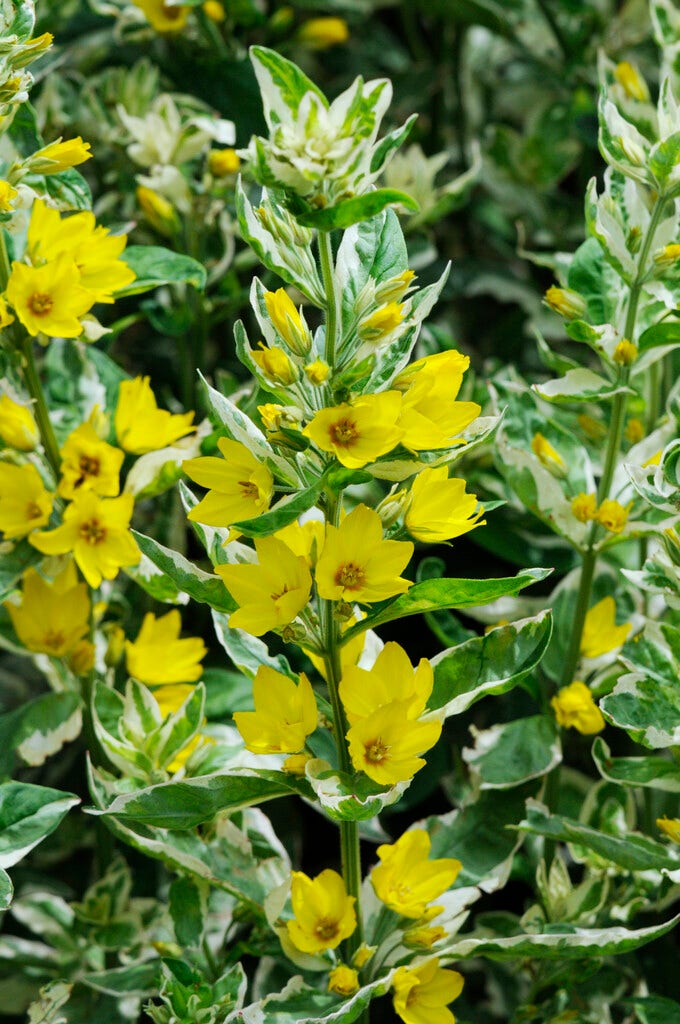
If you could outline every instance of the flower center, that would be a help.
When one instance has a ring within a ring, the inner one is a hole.
[[[58,650],[64,643],[64,636],[61,631],[51,630],[44,635],[43,642],[45,647],[51,650]]]
[[[379,737],[365,743],[365,757],[366,761],[372,764],[381,764],[386,758],[389,752],[389,746],[385,744],[381,738]]]
[[[241,493],[243,498],[255,501],[259,498],[259,490],[256,484],[250,481],[238,481],[238,485],[241,489]]]
[[[80,537],[87,543],[94,546],[99,544],[105,541],[107,534],[106,528],[101,525],[98,519],[92,519],[81,524],[79,530]]]
[[[38,503],[34,501],[30,501],[26,507],[26,515],[28,520],[32,520],[40,518],[43,514],[41,509]]]
[[[167,3],[163,3],[161,7],[162,14],[169,19],[178,19],[181,15],[181,10],[179,6],[175,5],[171,5]]]
[[[317,938],[323,941],[326,941],[334,939],[338,933],[338,922],[329,918],[322,918],[315,927],[314,932]]]
[[[343,418],[330,426],[329,431],[331,441],[335,444],[342,447],[348,447],[356,441],[359,436],[359,432],[354,422],[347,418]]]
[[[338,569],[335,574],[334,580],[337,585],[349,590],[359,590],[364,586],[366,579],[366,575],[363,568],[351,562],[342,564]]]
[[[85,455],[81,455],[79,461],[79,468],[82,477],[93,476],[98,476],[100,472],[100,462],[98,458],[94,456]]]
[[[45,293],[33,293],[28,299],[27,304],[32,313],[37,316],[45,316],[52,310],[54,303],[52,296]]]

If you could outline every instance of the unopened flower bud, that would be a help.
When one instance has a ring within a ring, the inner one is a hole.
[[[406,946],[412,948],[429,949],[437,942],[447,937],[447,932],[441,925],[410,928],[403,933],[403,941]]]
[[[408,494],[407,490],[403,489],[388,495],[377,506],[376,510],[382,522],[383,528],[387,529],[395,523],[403,514],[405,509],[408,504]]]
[[[547,469],[555,476],[559,478],[565,478],[568,472],[566,464],[561,456],[542,433],[538,432],[534,435],[531,444],[531,449],[543,466]]]
[[[680,537],[675,528],[671,527],[663,530],[661,539],[668,554],[675,565],[680,565]]]
[[[320,358],[304,367],[304,371],[311,383],[318,386],[325,382],[329,375],[330,371],[330,365]]]
[[[57,173],[69,168],[77,166],[90,159],[92,156],[90,143],[85,142],[79,136],[73,139],[64,141],[59,140],[39,150],[26,161],[26,165],[31,173],[46,175]]]
[[[286,386],[295,382],[299,376],[298,370],[284,351],[276,346],[268,347],[261,342],[258,350],[252,350],[252,357],[265,375],[271,380]]]
[[[333,618],[340,622],[347,622],[353,617],[354,613],[353,606],[347,602],[341,601],[336,603],[333,612]]]
[[[312,759],[312,755],[305,752],[290,755],[283,761],[282,768],[283,771],[296,776],[304,776],[306,764]]]
[[[552,286],[546,292],[544,298],[548,306],[554,311],[565,318],[570,320],[580,318],[585,314],[587,306],[585,301],[581,295],[575,291]]]
[[[650,97],[649,90],[645,81],[636,67],[631,63],[627,61],[622,61],[616,65],[614,72],[614,76],[616,80],[622,87],[628,97],[643,102],[649,101]]]
[[[208,169],[213,176],[218,178],[236,174],[240,170],[241,161],[235,149],[231,148],[225,148],[210,150],[207,157]]]
[[[411,284],[415,277],[415,272],[409,269],[407,269],[400,274],[388,279],[379,285],[375,291],[375,298],[377,303],[399,302],[403,299],[405,294],[410,290]]]
[[[644,166],[647,160],[647,155],[642,147],[631,139],[624,136],[618,136],[618,142],[625,156],[629,162],[635,166]]]
[[[202,5],[202,9],[206,16],[212,21],[216,23],[220,23],[224,21],[226,17],[225,9],[222,3],[217,0],[206,0]]]
[[[349,37],[349,30],[345,20],[337,17],[327,16],[309,19],[301,26],[297,34],[298,41],[311,49],[322,50],[346,42]]]
[[[354,955],[352,962],[357,969],[360,969],[368,963],[372,958],[377,948],[376,946],[369,946],[363,942]]]
[[[597,498],[595,493],[588,494],[581,492],[571,501],[571,509],[573,514],[576,519],[583,523],[591,521],[596,518],[597,508]]]
[[[85,675],[91,670],[94,665],[95,649],[93,644],[86,640],[81,640],[70,653],[68,657],[68,662],[69,666],[74,673],[79,676]]]
[[[613,360],[616,364],[627,367],[633,364],[637,358],[638,352],[637,346],[627,339],[623,339],[616,347],[613,354]]]
[[[607,426],[587,413],[578,414],[577,421],[579,426],[588,439],[594,441],[598,441],[605,437],[607,433]]]
[[[146,218],[157,231],[167,237],[173,237],[179,230],[181,225],[176,211],[170,202],[161,194],[146,186],[141,185],[136,188],[136,197],[139,205]]]
[[[294,643],[301,646],[308,639],[307,630],[302,624],[293,622],[285,626],[281,632],[281,637],[285,643]]]
[[[626,424],[624,435],[626,440],[632,445],[639,443],[645,437],[645,430],[644,425],[640,419],[636,417],[631,417]]]
[[[599,524],[612,533],[619,534],[624,528],[628,519],[628,514],[630,506],[624,508],[618,501],[611,499],[606,499],[599,507],[595,518]]]
[[[267,291],[263,294],[268,314],[278,333],[289,349],[297,355],[304,356],[310,351],[312,338],[302,314],[296,307],[284,289],[280,288],[275,292]]]
[[[108,630],[108,642],[104,660],[107,667],[115,667],[120,661],[123,656],[126,638],[124,630],[119,626],[115,625],[111,625]]]
[[[358,329],[359,336],[362,340],[376,345],[383,341],[395,331],[401,324],[404,318],[403,305],[393,301],[382,306],[360,322]]]
[[[359,980],[357,971],[343,964],[340,964],[332,969],[329,975],[328,986],[328,991],[346,998],[358,991],[359,987]]]
[[[672,243],[665,246],[656,252],[653,257],[655,265],[661,270],[675,267],[680,261],[680,244],[676,243]]]

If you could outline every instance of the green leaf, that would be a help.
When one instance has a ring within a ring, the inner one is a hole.
[[[87,973],[79,975],[79,981],[97,991],[117,996],[135,996],[141,998],[155,995],[160,984],[161,962],[159,958],[154,959],[101,971]]]
[[[261,665],[267,666],[294,679],[292,670],[283,654],[271,655],[264,641],[242,630],[229,627],[226,615],[213,610],[212,616],[217,639],[231,659],[234,665],[252,679]]]
[[[75,168],[69,168],[55,175],[49,175],[44,178],[44,192],[54,200],[57,207],[61,210],[69,210],[88,211],[92,209],[93,198],[89,185],[81,173]]]
[[[619,386],[589,369],[588,368],[569,369],[563,377],[533,385],[532,389],[542,398],[551,402],[562,403],[601,400],[610,398],[620,393],[632,393],[630,388]]]
[[[676,321],[671,322],[665,321],[647,328],[641,335],[638,342],[638,346],[640,353],[659,346],[670,346],[680,344],[680,322]]]
[[[306,773],[315,795],[329,817],[336,821],[369,821],[377,816],[384,808],[392,805],[398,801],[410,784],[411,779],[388,788],[380,786],[361,773],[349,775],[334,768],[326,761],[319,758],[307,764]]]
[[[133,530],[132,532],[141,550],[162,572],[166,574],[179,591],[186,593],[195,600],[209,605],[217,611],[232,612],[237,607],[220,578],[205,572],[193,564],[181,554],[160,544],[151,537],[139,533]]]
[[[471,768],[473,775],[479,778],[481,789],[507,789],[534,778],[539,778],[561,763],[562,757],[558,731],[554,721],[545,715],[536,715],[475,732],[475,748],[463,751],[463,758]]]
[[[663,756],[637,757],[612,757],[608,746],[601,737],[597,737],[593,743],[592,756],[603,779],[625,786],[648,787],[666,792],[680,793],[680,767],[676,762],[667,760]]]
[[[395,189],[382,188],[351,199],[344,200],[334,205],[317,210],[310,207],[296,214],[296,218],[302,225],[324,231],[330,231],[334,229],[346,229],[359,222],[373,218],[388,207],[397,204],[412,212],[416,212],[420,209],[418,203],[405,193]]]
[[[507,881],[514,852],[523,840],[507,827],[518,824],[524,815],[526,800],[538,793],[538,782],[532,781],[502,794],[491,791],[481,792],[475,801],[446,815],[429,817],[425,823],[431,838],[430,856],[434,858],[455,856],[463,864],[455,883],[455,888],[476,885],[486,892],[494,892]]]
[[[603,250],[597,239],[589,238],[579,246],[575,253],[569,269],[567,286],[581,295],[587,303],[588,318],[592,324],[611,323],[615,313],[615,301],[618,293],[619,282],[616,274],[605,260]]]
[[[660,925],[635,930],[622,927],[598,928],[580,928],[571,924],[559,923],[546,925],[541,932],[498,938],[464,938],[447,948],[445,960],[454,960],[481,956],[492,960],[511,961],[526,959],[543,959],[559,961],[570,959],[582,959],[594,956],[601,957],[630,952],[641,947],[670,932],[680,921],[680,915]]]
[[[42,560],[43,555],[25,540],[21,540],[9,551],[0,557],[0,603],[13,593],[18,583],[26,569]]]
[[[515,596],[522,588],[544,579],[551,573],[552,569],[531,568],[522,571],[515,577],[482,580],[456,579],[428,580],[413,585],[408,592],[391,601],[375,605],[362,621],[343,634],[343,644],[366,630],[397,619],[438,609],[459,609],[487,604],[504,596]]]
[[[680,162],[680,131],[678,131],[663,139],[651,149],[649,161],[649,167],[662,188],[677,169]]]
[[[16,35],[21,43],[26,43],[33,34],[35,26],[35,8],[32,0],[12,0],[7,6],[12,16],[8,26],[5,11],[2,12],[2,27],[7,30],[2,32],[3,35]]]
[[[176,253],[163,247],[130,245],[126,248],[121,257],[135,272],[137,276],[135,281],[115,293],[116,298],[139,294],[167,284],[187,283],[202,291],[205,287],[207,276],[204,266],[189,256]]]
[[[260,88],[266,120],[270,128],[283,121],[289,121],[296,117],[301,100],[306,93],[311,92],[320,99],[324,107],[328,108],[328,103],[322,92],[318,88],[295,64],[271,49],[260,46],[251,46],[250,55]]]
[[[625,1000],[625,1005],[634,1007],[639,1021],[643,1024],[680,1024],[680,1004],[670,999],[658,996],[649,996]]]
[[[228,775],[217,774],[160,784],[116,797],[105,811],[91,813],[114,816],[124,822],[136,822],[156,828],[171,829],[190,829],[212,818],[219,812],[233,812],[268,800],[296,793],[312,798],[312,791],[305,780],[280,772],[261,769],[232,769]]]
[[[0,785],[0,867],[7,868],[15,864],[46,837],[55,830],[70,809],[80,803],[78,796],[49,788],[21,782],[8,782]]]
[[[613,691],[600,702],[600,708],[608,721],[627,732],[636,741],[649,748],[664,748],[680,744],[680,707],[677,697],[677,675],[673,681],[662,681],[652,676],[629,673],[620,678]]]
[[[252,1012],[252,1020],[258,1024],[350,1024],[360,1018],[373,998],[388,993],[393,970],[382,978],[377,979],[362,987],[350,997],[343,999],[336,995],[326,992],[319,986],[312,987],[303,982],[300,977],[293,978],[281,992],[270,995],[243,1010]]]
[[[527,818],[517,826],[522,831],[543,836],[554,841],[560,841],[578,845],[594,852],[601,858],[629,871],[665,870],[680,870],[680,857],[671,853],[671,848],[642,835],[629,832],[625,837],[602,832],[571,819],[552,814],[542,805],[530,800],[527,805]]]
[[[434,686],[429,702],[431,708],[444,708],[447,716],[459,714],[487,695],[504,693],[518,685],[536,666],[544,655],[551,637],[552,621],[550,611],[545,611],[534,617],[491,630],[482,637],[476,636],[436,656],[432,661],[434,672]]]
[[[174,879],[169,889],[169,909],[178,943],[184,947],[199,946],[203,934],[207,892],[205,885],[200,885],[192,878],[180,876]]]
[[[312,508],[316,503],[324,487],[326,480],[325,475],[316,480],[314,484],[290,496],[282,498],[273,508],[259,516],[248,520],[232,523],[231,527],[248,537],[257,537],[268,536],[295,521],[305,512]]]
[[[12,901],[13,895],[13,888],[11,880],[9,876],[4,869],[0,868],[0,913],[6,911],[9,907]]]
[[[0,771],[10,774],[14,751],[28,764],[34,766],[42,765],[48,757],[60,750],[64,743],[71,741],[79,735],[82,725],[81,701],[77,694],[70,692],[54,693],[43,695],[0,717]]]
[[[388,133],[379,141],[374,150],[372,155],[370,169],[372,174],[379,172],[393,152],[400,148],[409,136],[417,118],[418,114],[412,114],[404,124]]]

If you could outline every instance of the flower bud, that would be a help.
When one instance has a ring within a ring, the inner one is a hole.
[[[81,640],[70,653],[68,657],[68,662],[69,666],[74,673],[79,676],[83,676],[90,672],[94,665],[95,652],[95,648],[93,644],[86,640]]]
[[[665,246],[654,254],[654,263],[658,269],[663,270],[676,266],[680,260],[680,244],[676,243],[672,243]]]
[[[566,464],[561,456],[542,433],[538,432],[534,436],[531,443],[531,449],[543,466],[558,478],[562,478],[566,477],[568,470]]]
[[[643,148],[638,144],[632,140],[624,136],[619,136],[617,140],[625,157],[632,165],[641,167],[645,165],[647,160],[647,156]]]
[[[215,177],[221,178],[238,173],[241,164],[241,160],[234,148],[224,148],[222,149],[213,149],[209,151],[207,159],[209,172]]]
[[[329,375],[330,371],[330,366],[324,360],[318,359],[304,367],[304,372],[312,384],[318,386],[325,382]]]
[[[275,346],[269,347],[260,342],[258,349],[251,352],[253,359],[265,375],[271,380],[286,386],[295,382],[300,377],[297,369],[283,349]]]
[[[296,776],[304,776],[306,764],[312,759],[312,755],[304,752],[289,755],[283,762],[282,767],[283,771]]]
[[[59,140],[39,150],[26,161],[26,166],[31,173],[46,175],[57,173],[69,168],[77,166],[90,159],[93,155],[90,151],[90,143],[85,142],[79,136],[73,139],[64,141]]]
[[[637,358],[638,352],[637,346],[627,339],[623,339],[616,347],[613,354],[613,361],[618,365],[626,367],[631,366]]]
[[[358,991],[359,987],[359,980],[357,971],[343,964],[340,964],[332,969],[329,975],[328,986],[328,991],[346,998]]]
[[[311,350],[311,335],[301,312],[296,307],[284,289],[280,288],[276,292],[266,291],[264,295],[265,304],[270,318],[278,333],[290,350],[297,355],[304,356]]]
[[[546,291],[544,298],[548,306],[554,311],[565,318],[570,320],[580,318],[585,314],[587,306],[585,301],[580,294],[570,289],[565,289],[553,286]]]
[[[297,38],[300,43],[311,49],[318,50],[327,49],[335,45],[346,42],[349,37],[349,31],[346,21],[341,18],[328,16],[309,19],[298,29]]]
[[[415,277],[415,272],[409,269],[407,269],[400,274],[388,279],[378,286],[375,291],[375,298],[377,303],[400,302],[411,287],[411,283]]]
[[[595,493],[588,494],[584,493],[580,493],[571,501],[571,507],[572,513],[577,520],[583,523],[586,523],[596,518],[597,508],[597,498]]]
[[[640,419],[636,417],[631,417],[626,424],[624,435],[626,440],[632,445],[639,443],[645,437],[645,430],[644,425]]]
[[[206,16],[212,21],[216,23],[220,23],[224,21],[226,17],[225,9],[222,3],[217,0],[206,0],[202,5],[202,9]]]
[[[645,81],[636,67],[631,63],[627,61],[622,61],[616,65],[614,72],[614,76],[616,80],[622,87],[628,97],[643,102],[649,101],[650,97],[649,90]]]
[[[595,517],[598,523],[611,533],[619,534],[624,528],[628,519],[628,514],[630,506],[624,508],[618,501],[611,499],[606,499],[600,505]]]
[[[159,193],[143,185],[139,185],[136,190],[136,196],[140,207],[146,218],[157,231],[167,237],[171,237],[177,234],[181,227],[178,215],[171,203]]]
[[[359,337],[364,341],[377,345],[388,338],[401,324],[404,318],[403,305],[393,301],[382,306],[360,322],[358,329]]]

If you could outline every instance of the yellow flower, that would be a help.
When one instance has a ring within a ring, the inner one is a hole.
[[[0,296],[0,331],[15,321],[15,317],[10,312],[4,297]]]
[[[64,141],[59,140],[37,151],[30,159],[31,172],[46,175],[60,172],[69,168],[82,164],[93,156],[90,143],[84,141],[79,135],[77,138]]]
[[[645,430],[644,425],[640,419],[636,417],[631,417],[627,422],[624,435],[629,444],[633,445],[638,443],[645,437]]]
[[[565,461],[559,453],[541,432],[537,432],[532,439],[531,444],[532,451],[536,456],[544,467],[548,469],[554,475],[561,477],[565,476],[567,472],[567,467]]]
[[[616,80],[623,88],[628,97],[643,102],[649,101],[650,97],[649,91],[645,81],[636,67],[631,63],[627,61],[622,61],[617,64],[614,70],[614,76]]]
[[[571,501],[571,509],[574,516],[579,522],[586,523],[596,518],[597,510],[597,497],[595,493],[588,494],[581,492]]]
[[[380,601],[407,591],[412,583],[399,575],[408,563],[413,552],[413,545],[409,542],[384,540],[380,518],[376,512],[364,505],[359,505],[347,516],[339,527],[327,525],[325,542],[316,567],[316,582],[318,594],[322,599],[364,602]]]
[[[273,537],[265,537],[254,542],[260,564],[217,565],[214,571],[221,576],[227,588],[240,607],[230,617],[230,627],[244,629],[256,636],[260,636],[272,629],[284,627],[292,622],[307,604],[311,590],[311,576],[305,558],[294,554],[283,542]]]
[[[158,232],[168,237],[172,237],[180,230],[181,224],[177,213],[171,202],[158,192],[146,186],[140,185],[136,189],[136,195],[137,201],[146,218]]]
[[[458,435],[480,414],[481,408],[477,403],[456,401],[462,382],[463,375],[469,365],[469,359],[453,349],[418,360],[411,364],[397,376],[392,386],[403,393],[402,409],[399,424],[405,433],[402,442],[409,450],[416,451],[444,448],[465,443]]]
[[[586,303],[580,294],[572,290],[552,286],[546,292],[544,298],[546,303],[553,311],[569,320],[580,318],[585,314],[587,308]]]
[[[369,946],[364,943],[362,943],[353,956],[352,962],[356,968],[360,969],[366,965],[372,958],[377,948],[376,946]]]
[[[652,466],[656,466],[660,465],[661,459],[663,453],[662,449],[660,449],[655,453],[648,459],[642,464],[642,468],[647,468]]]
[[[225,148],[210,150],[207,158],[209,171],[216,177],[222,177],[235,174],[239,172],[241,161],[235,149],[231,148]]]
[[[29,464],[17,466],[8,463],[0,462],[0,528],[7,539],[24,537],[33,530],[48,523],[52,508],[53,495],[47,491],[35,466]]]
[[[433,945],[447,937],[447,932],[445,928],[441,926],[418,926],[406,930],[403,934],[403,943],[410,948],[420,948],[431,949]]]
[[[312,755],[306,752],[290,754],[284,761],[281,767],[283,771],[296,776],[304,776],[305,772],[306,764],[312,759]]]
[[[676,265],[680,259],[680,243],[672,243],[666,245],[655,253],[653,258],[656,265],[661,268],[667,269]]]
[[[116,496],[120,492],[119,475],[124,459],[123,451],[108,444],[99,437],[89,421],[81,425],[70,434],[61,451],[61,479],[58,489],[59,495],[70,500],[81,490],[91,490],[102,496]]]
[[[165,447],[196,429],[192,424],[194,413],[175,414],[159,409],[149,383],[150,378],[146,376],[121,382],[115,416],[115,429],[118,442],[126,451],[136,454],[141,454]]]
[[[87,585],[78,581],[74,564],[70,560],[64,569],[51,582],[45,579],[32,568],[27,569],[22,579],[22,600],[20,605],[9,602],[4,602],[15,631],[23,646],[29,650],[61,658],[72,652],[89,632],[90,624],[90,603]]]
[[[400,302],[412,286],[412,282],[416,276],[414,271],[408,269],[388,279],[381,284],[376,288],[375,297],[377,302]]]
[[[375,893],[384,904],[401,916],[416,919],[422,917],[429,903],[444,893],[455,881],[462,867],[461,862],[453,858],[429,860],[431,843],[429,834],[423,829],[414,829],[403,834],[397,842],[391,845],[381,845],[377,851],[381,864],[374,868],[371,874],[371,880]]]
[[[330,371],[329,365],[323,359],[318,359],[303,367],[305,374],[311,383],[318,386],[325,382],[329,375]]]
[[[44,531],[30,536],[28,541],[41,552],[48,555],[63,554],[71,551],[88,584],[94,588],[98,587],[103,579],[114,579],[120,567],[136,565],[140,562],[141,554],[129,529],[129,524],[133,509],[133,496],[128,494],[115,498],[100,498],[91,491],[80,491],[64,512],[62,525],[50,531]]]
[[[252,358],[264,374],[273,382],[288,386],[296,381],[299,376],[299,372],[286,353],[280,347],[274,346],[267,347],[260,341],[258,350],[251,350]]]
[[[287,922],[288,935],[295,948],[308,953],[318,953],[335,948],[355,931],[357,921],[354,906],[355,898],[347,895],[343,879],[336,871],[326,869],[313,879],[301,872],[292,872],[291,899],[295,919]]]
[[[345,20],[338,17],[327,16],[308,19],[299,29],[297,35],[298,41],[311,49],[322,50],[346,42],[349,37],[349,29]]]
[[[637,346],[628,340],[624,339],[616,345],[613,355],[613,361],[619,365],[629,367],[637,359],[638,351]]]
[[[599,441],[607,435],[607,427],[601,422],[589,414],[582,413],[577,416],[577,423],[587,438],[593,441]]]
[[[411,705],[409,701],[394,701],[378,708],[367,717],[359,720],[352,725],[347,734],[350,757],[355,769],[363,772],[380,785],[390,786],[400,782],[410,780],[426,763],[419,755],[433,747],[439,739],[442,727],[439,721],[423,722],[411,718]]]
[[[466,493],[466,481],[457,478],[449,479],[447,466],[433,468],[425,468],[418,475],[411,486],[404,524],[415,539],[429,543],[435,543],[451,539],[468,532],[478,526],[485,525],[485,520],[480,519],[485,511],[480,507],[476,496]]]
[[[203,11],[210,20],[216,23],[220,23],[224,21],[226,17],[225,9],[222,3],[217,0],[206,0],[202,5]]]
[[[13,262],[6,292],[7,299],[21,322],[32,336],[42,333],[55,337],[74,338],[79,336],[83,329],[79,318],[89,311],[95,301],[91,293],[81,286],[79,272],[72,258],[65,254],[40,267],[30,267],[21,263]]]
[[[55,260],[58,256],[68,256],[73,260],[80,274],[78,283],[90,293],[93,301],[111,303],[115,292],[123,288],[135,280],[135,273],[121,257],[127,241],[127,235],[111,235],[108,229],[97,224],[93,214],[86,211],[62,218],[58,211],[47,206],[42,200],[37,199],[32,207],[27,240],[28,253],[34,265]]]
[[[0,437],[7,446],[25,452],[35,449],[40,439],[39,430],[29,407],[13,401],[6,393],[0,396]]]
[[[139,634],[134,642],[125,641],[127,669],[130,675],[148,685],[190,683],[200,679],[202,672],[201,661],[208,651],[202,639],[195,637],[180,639],[181,616],[177,608],[158,618],[151,612],[145,615]]]
[[[607,499],[600,504],[595,518],[597,522],[609,531],[616,534],[620,533],[625,528],[627,521],[629,508],[623,507],[618,501],[611,499]]]
[[[224,458],[206,456],[184,461],[182,468],[189,478],[210,491],[188,514],[189,520],[217,527],[225,527],[239,521],[256,517],[269,509],[274,483],[272,475],[266,466],[257,460],[244,444],[220,437],[218,447]]]
[[[601,731],[605,725],[604,719],[599,708],[594,702],[591,691],[583,681],[575,681],[562,689],[550,700],[558,723],[563,728],[573,727],[579,732],[585,735],[590,735]]]
[[[358,331],[360,338],[364,341],[378,345],[390,336],[402,323],[404,318],[403,305],[397,302],[393,301],[387,303],[376,310],[359,323]]]
[[[284,289],[280,288],[275,292],[267,291],[263,294],[268,314],[279,335],[291,351],[300,356],[305,356],[311,348],[311,335],[304,319]]]
[[[0,179],[0,212],[5,213],[9,213],[13,211],[13,202],[19,192],[9,184],[9,182]]]
[[[596,658],[621,646],[625,641],[632,627],[630,621],[619,626],[615,625],[616,611],[616,605],[613,597],[609,596],[596,603],[587,613],[583,628],[580,651],[583,656],[589,658]]]
[[[675,818],[671,819],[665,817],[656,819],[656,824],[664,834],[674,842],[680,844],[680,819]]]
[[[395,973],[392,984],[394,990],[393,1005],[397,1014],[405,1024],[455,1024],[455,1017],[446,1007],[459,996],[463,987],[463,976],[455,971],[439,968],[439,960],[435,958],[415,968],[400,967]]]
[[[362,396],[352,403],[324,409],[317,413],[303,431],[322,451],[333,453],[342,464],[349,468],[361,468],[395,447],[402,438],[403,432],[397,424],[401,408],[401,397],[397,391],[389,391],[371,395]]]
[[[344,998],[348,998],[359,990],[359,977],[356,970],[344,964],[339,964],[329,973],[328,987],[328,991],[339,995]]]
[[[91,671],[94,666],[95,658],[95,646],[89,640],[81,640],[76,645],[73,650],[69,653],[67,662],[72,672],[77,675],[86,675]]]
[[[300,672],[298,685],[288,677],[267,666],[260,666],[253,682],[254,712],[235,712],[233,718],[248,750],[256,754],[287,753],[298,753],[304,746],[307,738],[317,728],[318,714],[314,692],[305,674]]]
[[[277,531],[273,536],[285,543],[294,554],[304,557],[310,567],[315,565],[324,542],[325,526],[321,520],[311,519],[302,524],[294,522]]]
[[[147,20],[156,31],[163,33],[172,33],[181,31],[184,27],[191,9],[190,5],[173,4],[164,0],[131,0],[143,12]]]
[[[408,717],[414,719],[423,713],[432,690],[434,680],[432,667],[427,659],[422,658],[414,670],[406,652],[395,641],[386,643],[370,671],[354,665],[347,665],[343,670],[339,691],[349,724],[367,717],[380,707],[395,701],[405,702],[408,707]]]

